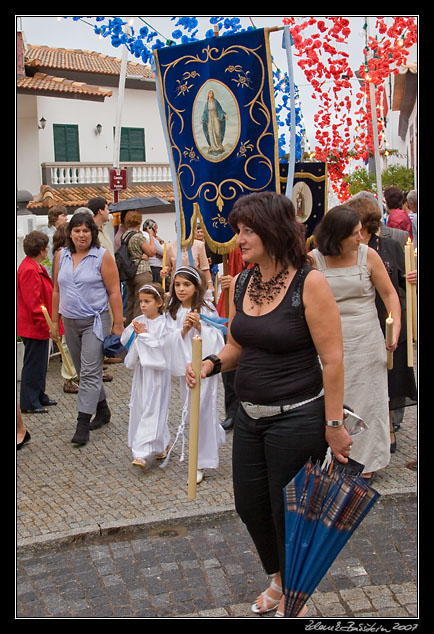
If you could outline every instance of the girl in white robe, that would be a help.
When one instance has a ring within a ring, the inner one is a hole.
[[[171,292],[166,313],[167,327],[166,343],[171,348],[171,371],[173,376],[179,376],[181,400],[183,404],[182,418],[177,437],[181,434],[184,444],[184,427],[189,420],[190,392],[186,384],[185,373],[187,364],[192,361],[192,337],[198,334],[202,340],[202,357],[221,351],[224,345],[224,339],[220,330],[201,319],[201,316],[218,318],[218,314],[213,305],[205,301],[206,281],[201,271],[190,266],[181,266],[175,273],[171,287]],[[225,444],[225,432],[219,422],[217,406],[218,375],[201,380],[198,449],[198,483],[202,480],[204,468],[217,468],[219,464],[219,448]],[[184,453],[182,449],[181,461]]]
[[[165,316],[160,313],[163,304],[164,293],[160,284],[146,284],[139,290],[140,306],[143,313],[135,318],[121,335],[121,342],[125,347],[132,338],[124,363],[127,368],[134,371],[131,392],[128,437],[128,446],[132,448],[133,465],[145,468],[147,459],[153,456],[161,459],[165,458],[170,439],[170,433],[168,427],[168,418],[171,386],[170,360],[166,355],[164,346],[166,326]]]

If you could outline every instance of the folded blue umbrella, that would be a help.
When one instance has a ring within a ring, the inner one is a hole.
[[[120,336],[115,334],[111,334],[104,339],[104,355],[109,358],[113,358],[121,356],[127,349],[121,344],[120,340]]]

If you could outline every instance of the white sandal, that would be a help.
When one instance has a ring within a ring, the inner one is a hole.
[[[139,458],[135,458],[132,462],[132,465],[141,467],[143,469],[147,468],[146,467],[146,460],[142,458],[138,457]]]
[[[251,607],[252,611],[257,614],[263,614],[271,611],[277,609],[282,597],[282,588],[276,584],[273,577],[270,584],[269,588],[260,594],[258,598],[262,597],[262,606],[260,606],[255,602]],[[281,593],[278,599],[273,598],[267,593],[270,588],[275,591]]]

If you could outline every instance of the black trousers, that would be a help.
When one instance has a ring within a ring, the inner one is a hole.
[[[22,337],[24,348],[23,366],[21,375],[20,396],[20,406],[21,410],[31,410],[40,408],[44,406],[48,400],[45,390],[48,361],[49,339],[44,340]]]
[[[233,441],[233,479],[236,510],[245,524],[253,540],[266,573],[273,574],[280,571],[284,584],[285,549],[284,488],[311,457],[315,460],[323,460],[326,452],[324,398],[322,397],[312,402],[281,415],[255,420],[251,419],[240,405],[235,423]]]

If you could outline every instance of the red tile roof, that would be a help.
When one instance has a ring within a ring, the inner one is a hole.
[[[29,68],[35,67],[38,68],[55,69],[93,73],[108,75],[120,75],[121,60],[98,52],[59,48],[44,46],[28,45],[25,52],[25,66]],[[139,63],[128,61],[127,66],[127,75],[139,75],[147,79],[155,79],[155,75],[151,72],[150,67]]]
[[[17,79],[17,89],[19,93],[29,93],[38,92],[39,95],[42,92],[63,93],[79,95],[83,96],[87,95],[103,99],[112,95],[112,91],[101,87],[87,84],[83,82],[78,82],[60,77],[51,76],[37,71],[33,77],[21,77]],[[60,93],[56,96],[62,96]]]
[[[78,207],[87,205],[88,200],[94,197],[104,197],[109,203],[113,201],[113,193],[108,186],[98,186],[62,188],[53,188],[44,184],[41,188],[41,193],[34,197],[34,200],[29,202],[27,206],[28,210],[36,210],[51,207],[57,205],[62,205],[66,207]],[[128,186],[128,190],[121,190],[119,193],[119,200],[123,200],[134,197],[157,197],[170,202],[174,202],[174,196],[172,184],[148,184]]]

